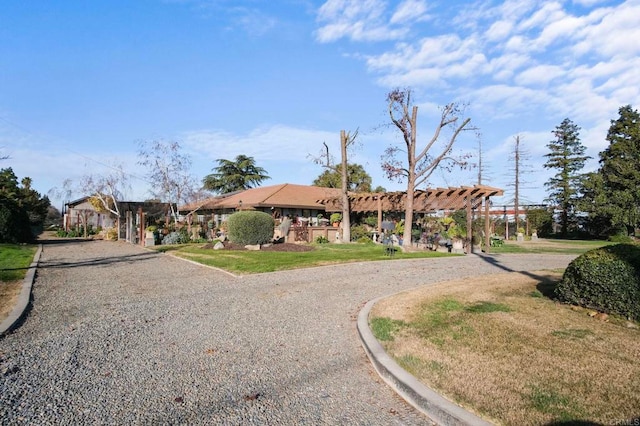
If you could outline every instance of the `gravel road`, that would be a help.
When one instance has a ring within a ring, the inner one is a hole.
[[[355,319],[367,300],[420,285],[477,274],[565,267],[574,256],[554,255],[503,255],[488,257],[474,255],[452,258],[350,264],[238,277],[120,242],[46,240],[33,291],[33,305],[24,323],[13,333],[0,340],[0,417],[2,424],[389,424],[430,424],[429,420],[401,400],[374,372],[359,342]]]

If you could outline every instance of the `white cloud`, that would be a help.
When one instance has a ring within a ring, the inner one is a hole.
[[[608,123],[620,105],[637,102],[640,95],[640,49],[640,26],[636,25],[640,12],[640,1],[628,0],[614,6],[599,7],[597,3],[582,3],[583,8],[569,8],[563,3],[556,1],[531,2],[524,0],[504,1],[496,7],[480,6],[466,10],[451,21],[465,23],[464,30],[457,28],[397,43],[394,48],[366,57],[366,63],[370,71],[376,74],[378,83],[387,87],[410,86],[423,91],[440,100],[464,97],[470,98],[474,110],[492,121],[526,115],[532,120],[526,124],[534,127],[538,122],[567,117],[588,123],[590,128],[602,127],[601,122]]]
[[[422,0],[404,0],[396,9],[390,20],[390,24],[401,24],[413,21],[422,21],[428,18],[426,14],[428,9],[426,1]]]
[[[424,0],[406,0],[402,3],[392,12],[388,9],[388,2],[381,0],[327,0],[317,11],[317,21],[323,25],[316,30],[316,39],[322,43],[333,42],[343,38],[347,38],[356,41],[377,41],[402,39],[409,34],[412,23],[418,22],[428,19],[426,4]]]
[[[494,80],[503,82],[512,78],[518,70],[531,63],[531,57],[525,54],[511,53],[507,53],[498,57],[492,58],[489,62],[488,67],[488,74],[492,76]]]
[[[595,53],[605,58],[620,57],[631,59],[640,55],[640,43],[636,43],[640,38],[640,26],[638,26],[638,16],[640,16],[640,1],[629,0],[614,8],[596,10],[589,15],[587,24],[579,32],[580,40],[573,49],[576,54],[586,55]]]
[[[540,85],[545,85],[555,79],[565,75],[565,71],[562,67],[553,65],[539,65],[526,69],[515,78],[516,83],[523,86]]]
[[[560,3],[556,2],[546,2],[539,9],[535,10],[533,14],[527,17],[518,24],[518,29],[521,31],[527,31],[539,28],[544,28],[552,23],[560,20],[566,16]]]
[[[513,27],[513,23],[508,21],[501,20],[496,22],[492,24],[485,34],[486,39],[489,41],[494,42],[502,40],[506,38],[511,34]]]

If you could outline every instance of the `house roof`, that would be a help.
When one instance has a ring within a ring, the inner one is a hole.
[[[78,199],[71,201],[65,203],[65,205],[71,208],[72,208],[85,202],[89,200],[90,196],[85,196]]]
[[[281,208],[292,208],[325,210],[325,206],[317,200],[337,197],[341,194],[341,189],[283,183],[283,184],[260,187],[208,199],[180,207],[180,211],[206,210],[268,208],[272,207]]]

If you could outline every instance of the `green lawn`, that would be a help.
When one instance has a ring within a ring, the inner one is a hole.
[[[580,254],[593,249],[608,245],[617,244],[612,242],[597,240],[572,240],[550,239],[543,239],[536,241],[526,241],[522,242],[510,241],[505,241],[502,246],[496,247],[491,247],[491,254],[508,253],[542,253],[565,254]]]
[[[0,244],[0,281],[7,282],[23,279],[29,266],[33,260],[37,247],[33,245],[24,245]]]
[[[177,256],[234,273],[245,274],[269,272],[351,262],[360,262],[384,260],[389,261],[397,259],[429,258],[449,256],[458,256],[453,254],[419,250],[415,252],[405,253],[397,249],[392,257],[385,254],[381,245],[365,244],[311,244],[313,251],[303,252],[246,251],[238,250],[215,250],[202,248],[205,244],[185,244],[179,245],[155,246],[155,250],[163,252],[171,252]],[[613,243],[602,241],[540,240],[536,242],[522,242],[506,241],[502,247],[492,247],[491,253],[535,253],[580,254],[589,250]]]
[[[429,258],[449,256],[457,256],[446,253],[423,251],[408,253],[404,253],[397,249],[392,257],[385,254],[381,245],[365,244],[312,244],[314,251],[300,252],[241,251],[202,249],[203,244],[188,244],[176,246],[160,246],[155,249],[162,251],[170,251],[176,255],[196,262],[226,270],[233,273],[245,274],[269,272],[351,262],[394,260],[399,259]]]

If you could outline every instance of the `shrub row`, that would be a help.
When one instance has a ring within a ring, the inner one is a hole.
[[[592,250],[583,254],[571,262],[565,271],[562,279],[555,290],[555,295],[560,301],[585,307],[608,313],[618,314],[640,322],[640,246],[632,244],[619,244]]]

